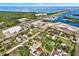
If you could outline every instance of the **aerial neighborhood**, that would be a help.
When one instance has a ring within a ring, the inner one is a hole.
[[[71,23],[74,23],[78,24],[78,22],[76,23],[75,18],[70,18],[66,15],[62,16],[63,14],[67,13],[72,9],[62,9],[64,10],[59,10],[55,12],[51,13],[42,13],[26,12],[0,12],[0,55],[3,56],[78,56],[79,54],[79,27],[74,25],[71,25]],[[70,24],[65,23],[65,21],[68,22],[68,23],[71,22]],[[66,21],[61,20],[64,18],[65,20]],[[79,16],[78,14],[77,16]]]

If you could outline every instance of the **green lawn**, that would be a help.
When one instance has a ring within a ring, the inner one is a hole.
[[[2,29],[6,27],[10,27],[15,25],[19,23],[18,20],[18,19],[22,18],[35,19],[36,19],[35,14],[34,13],[26,12],[0,12],[0,23],[3,22],[4,22],[4,24],[0,26],[0,29]]]
[[[64,39],[63,39],[59,37],[58,36],[54,42],[56,43],[56,47],[58,48],[62,48],[61,43],[66,44],[66,48],[63,49],[64,51],[71,54],[72,56],[72,51],[74,51],[75,47],[75,43],[74,45],[71,41]]]
[[[75,44],[73,44],[72,42],[66,39],[64,39],[60,37],[56,37],[55,39],[52,39],[52,36],[50,34],[49,37],[46,36],[46,33],[43,33],[43,35],[41,37],[42,37],[42,40],[41,40],[42,41],[42,47],[48,51],[51,52],[54,48],[63,49],[63,51],[64,51],[70,54],[70,55],[74,55],[75,54]],[[66,44],[66,47],[64,49],[61,44]],[[54,43],[54,45],[52,45]],[[54,42],[52,43],[52,42]]]
[[[30,52],[28,48],[26,47],[21,47],[17,50],[19,50],[19,54],[22,56],[29,56]]]
[[[47,37],[45,34],[43,37],[42,35],[42,47],[48,51],[51,52],[53,50],[53,46],[51,45],[52,41],[51,37]]]

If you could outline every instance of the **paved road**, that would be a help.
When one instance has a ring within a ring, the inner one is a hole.
[[[35,37],[43,32],[47,29],[48,25],[45,25],[43,30],[34,35],[21,43],[16,46],[12,48],[4,54],[8,54],[12,52],[21,46],[23,46],[23,44],[27,43],[27,42]]]
[[[19,32],[12,35],[12,34],[8,36],[3,38],[4,39],[0,39],[0,43],[6,40],[6,38],[11,38],[9,37],[15,36],[23,32],[29,30],[27,29],[29,28],[25,29]]]
[[[44,29],[31,37],[21,43],[16,46],[12,48],[4,54],[8,54],[14,51],[15,50],[19,47],[26,43],[30,40],[37,36],[38,35],[46,30],[48,26],[48,24],[47,24],[43,27]],[[17,33],[8,37],[6,38],[8,38],[12,36],[15,36],[20,33]],[[20,32],[26,31],[27,30],[24,30]],[[57,17],[57,14],[56,15]]]

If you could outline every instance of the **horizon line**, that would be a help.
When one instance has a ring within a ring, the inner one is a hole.
[[[41,6],[49,6],[47,7],[56,6],[79,6],[79,3],[0,3],[0,6],[36,6],[34,7],[38,6],[36,7]]]

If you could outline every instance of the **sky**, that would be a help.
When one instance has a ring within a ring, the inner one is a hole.
[[[0,3],[0,6],[79,6],[79,3]]]

